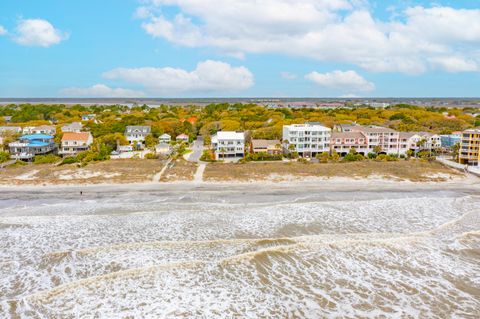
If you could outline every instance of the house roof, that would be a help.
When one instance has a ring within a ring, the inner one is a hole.
[[[89,137],[90,137],[90,133],[86,132],[65,132],[62,137],[62,142],[65,141],[88,141]]]
[[[15,126],[0,126],[0,133],[6,131],[22,132],[21,131],[21,127]]]
[[[395,133],[396,131],[392,129],[384,127],[376,126],[365,126],[357,125],[351,127],[351,130],[356,131],[368,133]]]
[[[83,124],[79,122],[72,122],[74,123],[67,124],[62,127],[63,128],[76,128],[81,129],[83,126]]]
[[[55,130],[55,127],[54,126],[46,125],[41,125],[33,128],[35,129],[33,130]]]
[[[218,131],[216,135],[218,139],[233,140],[244,140],[245,138],[244,132],[226,131]]]
[[[151,126],[127,126],[126,129],[126,133],[129,133],[137,130],[143,133],[150,133],[151,131]]]
[[[189,136],[185,134],[181,134],[176,137],[178,139],[184,139],[189,138]]]
[[[400,132],[399,134],[400,138],[406,138],[406,139],[410,138],[415,135],[417,134],[414,132]]]
[[[463,132],[466,133],[480,134],[480,128],[471,128],[473,129],[468,129]]]
[[[171,136],[169,134],[165,133],[161,135],[160,138],[171,138]]]
[[[276,147],[276,145],[281,144],[279,140],[275,140],[257,139],[252,139],[251,143],[253,148],[261,148]]]
[[[53,136],[48,135],[44,134],[31,134],[27,135],[24,135],[20,137],[20,139],[33,140],[51,139],[53,139]]]
[[[339,139],[350,138],[361,139],[361,138],[365,139],[366,137],[360,132],[335,132],[331,134],[331,139],[332,139],[341,138]]]
[[[193,125],[197,122],[197,118],[192,116],[193,117],[190,117],[186,119],[181,119],[180,122],[182,123],[186,121]]]

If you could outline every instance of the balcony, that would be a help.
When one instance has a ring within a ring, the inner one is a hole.
[[[12,159],[19,160],[28,160],[33,159],[35,155],[32,153],[18,153],[16,154],[12,154],[11,157]]]

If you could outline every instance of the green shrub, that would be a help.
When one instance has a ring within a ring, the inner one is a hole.
[[[391,155],[379,154],[376,158],[375,160],[378,161],[386,161],[384,162],[393,161],[398,161],[398,157],[392,156]]]
[[[330,157],[330,154],[327,152],[322,152],[324,153],[320,153],[316,155],[316,157],[319,161],[321,163],[327,163]]]
[[[68,156],[70,157],[65,157],[61,163],[61,165],[65,165],[77,163],[79,162],[79,159],[78,158],[73,156]]]
[[[369,154],[367,155],[369,159],[374,159],[378,156],[377,155],[376,153],[369,152],[371,153],[367,153]]]
[[[299,158],[297,161],[300,163],[307,164],[310,162],[305,158]]]
[[[361,161],[365,160],[365,157],[363,155],[359,154],[348,153],[343,159],[344,162],[350,162]]]
[[[49,154],[47,155],[39,155],[35,156],[34,160],[34,164],[53,164],[61,160],[61,158],[53,154]]]
[[[206,162],[213,162],[215,161],[215,157],[212,151],[208,150],[204,150],[201,155],[200,160]]]
[[[263,152],[259,153],[250,153],[245,156],[246,161],[278,161],[283,159],[283,157],[281,154],[277,155],[273,155]]]
[[[13,168],[18,166],[22,166],[29,165],[26,162],[19,160],[16,161],[16,162],[8,166],[9,167]]]
[[[6,152],[0,152],[0,163],[3,163],[9,160],[10,158],[10,154]]]
[[[431,161],[435,160],[435,157],[433,153],[428,151],[421,151],[417,153],[417,157],[418,157],[425,160]]]
[[[149,153],[145,155],[145,159],[158,159],[159,157],[159,155],[155,153]]]

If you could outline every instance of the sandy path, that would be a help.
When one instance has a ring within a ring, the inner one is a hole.
[[[170,158],[166,163],[160,172],[154,175],[152,181],[155,183],[159,183],[161,178],[163,174],[166,170],[169,164],[171,163],[172,159]]]
[[[205,163],[199,163],[199,164],[194,176],[194,180],[192,180],[196,183],[200,183],[203,182],[203,175],[207,164]]]

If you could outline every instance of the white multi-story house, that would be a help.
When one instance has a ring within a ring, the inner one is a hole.
[[[127,140],[128,140],[130,144],[134,143],[139,144],[143,144],[144,141],[146,136],[151,133],[151,127],[149,126],[127,126],[125,132],[125,136]]]
[[[245,136],[244,132],[224,131],[219,131],[216,135],[212,136],[211,141],[211,145],[215,153],[215,159],[218,160],[224,158],[240,158],[244,157],[245,149]]]
[[[433,150],[440,149],[442,145],[441,143],[441,139],[440,135],[430,133],[426,132],[408,132],[404,133],[400,133],[401,140],[407,139],[407,150],[417,151],[426,150],[430,151]],[[402,141],[401,147],[404,146]]]
[[[330,151],[330,147],[331,129],[315,122],[309,122],[311,123],[286,125],[283,126],[283,137],[284,147],[288,152],[293,148],[301,157],[315,157],[317,154]]]
[[[61,143],[61,147],[59,153],[59,154],[67,156],[72,156],[76,155],[81,152],[86,151],[90,148],[90,146],[93,142],[93,138],[90,132],[65,132],[62,137]]]

